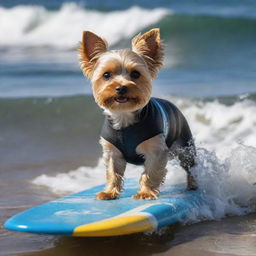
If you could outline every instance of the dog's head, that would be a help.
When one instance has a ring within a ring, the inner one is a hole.
[[[119,50],[114,50],[108,51],[107,42],[90,31],[84,31],[82,41],[79,48],[81,68],[83,72],[92,82],[93,94],[98,105],[105,109],[116,112],[129,112],[138,110],[145,106],[149,100],[151,95],[152,87],[151,83],[152,79],[156,77],[158,70],[162,67],[163,51],[163,46],[160,37],[159,29],[153,29],[143,34],[136,36],[132,41],[132,50],[127,49]]]

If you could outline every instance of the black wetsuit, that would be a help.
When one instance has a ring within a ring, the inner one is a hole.
[[[192,137],[189,127],[184,117],[174,104],[166,100],[155,98],[151,98],[147,105],[142,109],[138,115],[138,122],[135,123],[129,126],[118,130],[113,128],[110,118],[106,116],[102,131],[101,136],[106,140],[118,148],[122,153],[126,161],[133,164],[143,164],[144,160],[143,156],[136,153],[136,147],[142,142],[162,133],[164,134],[168,149],[172,146],[173,142],[177,142],[181,147],[189,146],[189,141],[191,141]]]

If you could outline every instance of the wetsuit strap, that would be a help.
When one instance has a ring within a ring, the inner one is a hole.
[[[152,101],[159,110],[161,114],[163,123],[163,129],[164,137],[167,138],[169,130],[169,124],[167,116],[165,111],[163,107],[156,99],[153,98],[151,99]]]

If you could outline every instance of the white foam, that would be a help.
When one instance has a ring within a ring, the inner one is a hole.
[[[200,210],[192,213],[189,220],[190,221],[205,219],[219,219],[228,215],[243,215],[255,210],[256,188],[254,184],[256,180],[256,148],[243,145],[237,145],[224,160],[220,160],[213,152],[210,152],[205,149],[198,149],[198,154],[197,161],[198,165],[194,168],[193,172],[197,179],[200,190],[204,195],[207,202]]]
[[[180,107],[187,119],[195,137],[197,144],[206,148],[209,150],[216,152],[217,156],[222,159],[226,157],[229,152],[239,143],[243,143],[245,145],[256,147],[256,138],[255,134],[256,122],[256,106],[255,102],[248,100],[238,101],[231,105],[225,105],[216,100],[211,102],[201,102],[189,101],[186,99],[179,99],[175,101]]]
[[[196,102],[186,99],[177,99],[172,99],[182,110],[189,122],[196,140],[197,148],[197,166],[192,169],[198,182],[200,190],[204,195],[207,202],[199,211],[191,212],[190,217],[188,221],[197,221],[203,219],[218,219],[228,215],[242,215],[255,210],[256,194],[256,160],[256,142],[255,138],[256,122],[256,106],[255,102],[246,100],[227,106],[217,101],[209,102]],[[95,168],[87,167],[82,167],[67,173],[62,173],[55,176],[42,175],[36,178],[33,183],[46,186],[54,192],[59,193],[76,192],[105,182],[105,170],[101,159]],[[167,164],[168,173],[164,187],[167,188],[173,184],[185,183],[186,174],[179,165],[177,161],[172,161]],[[126,172],[126,177],[135,177],[139,178],[142,168],[129,165]]]
[[[89,188],[97,185],[104,184],[106,180],[105,169],[102,159],[99,159],[98,165],[95,167],[90,167],[84,166],[66,173],[60,173],[55,176],[51,176],[43,174],[33,180],[34,184],[46,186],[52,190],[55,193],[59,194],[73,192],[78,192],[86,188]],[[130,165],[128,165],[126,173],[126,177],[133,177],[137,176],[136,173],[140,172],[139,167],[135,167]]]
[[[78,43],[81,39],[83,30],[90,30],[105,38],[110,44],[114,44],[125,38],[129,38],[146,27],[154,24],[160,20],[171,11],[161,8],[149,10],[138,7],[133,7],[123,11],[101,12],[85,9],[74,3],[65,3],[59,10],[51,11],[41,6],[16,6],[9,9],[0,7],[0,46],[51,46],[65,49],[76,48]]]

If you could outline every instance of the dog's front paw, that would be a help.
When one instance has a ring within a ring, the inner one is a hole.
[[[97,199],[104,200],[112,200],[117,198],[120,194],[116,192],[101,192],[97,194],[96,197]]]
[[[146,192],[138,192],[135,196],[134,194],[133,199],[137,199],[152,200],[156,200],[157,198],[157,193],[153,191],[148,191]]]

